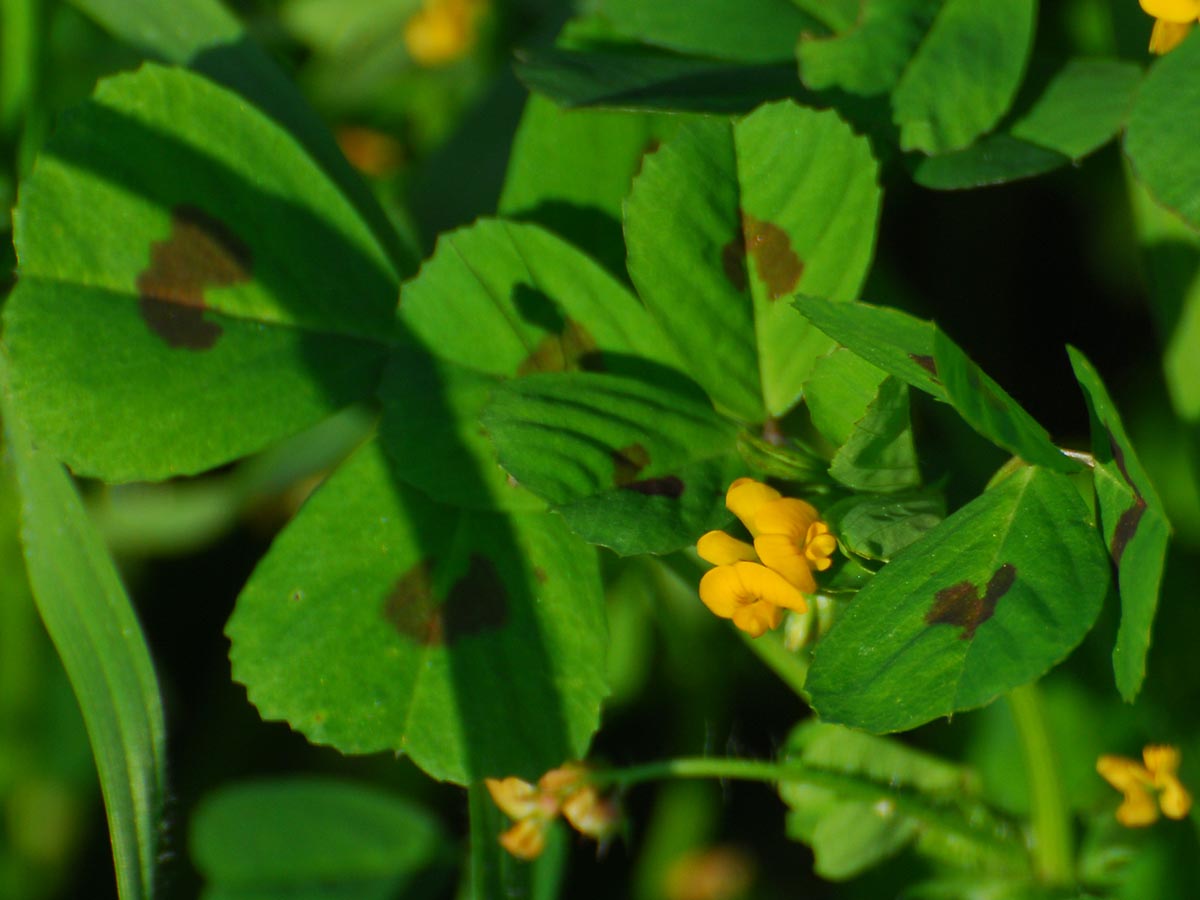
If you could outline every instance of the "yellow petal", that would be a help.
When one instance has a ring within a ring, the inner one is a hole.
[[[545,821],[527,819],[519,822],[499,837],[499,841],[501,845],[507,852],[520,859],[528,861],[535,859],[543,851],[545,844]]]
[[[767,602],[761,601],[740,608],[733,614],[732,619],[734,625],[751,636],[757,638],[767,631],[776,628],[782,622],[783,614],[781,609]]]
[[[1160,790],[1159,802],[1164,814],[1173,819],[1181,819],[1187,816],[1192,804],[1192,797],[1177,777],[1180,760],[1180,754],[1177,748],[1165,745],[1147,745],[1142,752],[1146,768],[1152,777],[1154,786]]]
[[[823,522],[817,521],[810,526],[806,539],[805,556],[816,570],[825,572],[832,564],[830,557],[837,548],[837,540],[829,531],[828,526]]]
[[[738,561],[756,561],[756,557],[754,547],[747,543],[736,539],[722,531],[710,531],[701,537],[697,543],[697,552],[701,558],[715,565],[728,565]]]
[[[538,807],[538,788],[515,777],[508,777],[501,780],[489,778],[485,780],[486,786],[496,806],[510,818],[517,820],[526,818],[534,814]]]
[[[1141,7],[1147,14],[1170,23],[1181,23],[1194,21],[1200,18],[1200,0],[1139,0]]]
[[[1180,23],[1172,22],[1161,18],[1156,20],[1152,31],[1148,48],[1151,53],[1162,55],[1172,50],[1182,43],[1190,31],[1193,23],[1189,21]]]
[[[595,789],[589,786],[578,791],[566,799],[563,805],[563,815],[575,830],[596,840],[602,840],[612,834],[619,824],[620,812],[616,805],[609,800],[599,797]]]
[[[755,548],[764,565],[778,573],[789,583],[804,593],[811,594],[816,591],[816,584],[810,568],[810,564],[790,537],[778,534],[761,535],[755,539]]]
[[[1180,761],[1180,753],[1177,748],[1169,745],[1147,745],[1143,750],[1143,760],[1146,768],[1153,778],[1156,785],[1160,786],[1160,777],[1174,777],[1177,773]]]
[[[742,605],[741,595],[744,589],[733,564],[716,567],[702,577],[699,587],[699,595],[703,603],[716,615],[723,618],[731,618],[736,610]]]
[[[1158,808],[1149,793],[1140,787],[1125,793],[1123,802],[1116,812],[1116,818],[1121,825],[1132,828],[1149,826],[1157,820],[1159,815]]]
[[[775,501],[763,504],[758,510],[754,520],[754,528],[752,534],[785,534],[794,538],[798,544],[802,542],[810,527],[817,519],[818,515],[816,509],[805,501],[793,498],[782,498]]]
[[[726,505],[742,522],[753,536],[757,533],[754,526],[755,516],[763,504],[780,499],[781,496],[778,491],[765,484],[749,478],[739,478],[732,483],[727,491]]]
[[[1152,778],[1148,770],[1135,760],[1120,756],[1107,754],[1101,756],[1097,761],[1096,768],[1098,773],[1115,788],[1123,792],[1139,789],[1152,783]]]
[[[802,592],[776,572],[762,565],[746,562],[738,562],[733,567],[744,587],[745,593],[749,595],[748,599],[765,601],[775,606],[793,610],[797,612],[805,612],[808,607]]]

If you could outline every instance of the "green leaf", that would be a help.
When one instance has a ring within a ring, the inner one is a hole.
[[[530,95],[514,139],[499,207],[501,216],[536,223],[588,252],[612,273],[625,277],[625,249],[621,226],[622,204],[646,154],[652,153],[677,128],[680,117],[624,113],[604,110],[562,110],[544,96]]]
[[[821,29],[819,21],[806,14],[790,0],[693,0],[687,4],[664,3],[653,0],[600,0],[595,11],[612,29],[615,34],[625,38],[683,53],[738,62],[763,63],[790,61],[802,32]]]
[[[189,843],[192,860],[207,882],[205,900],[391,900],[443,854],[445,837],[437,823],[422,809],[376,788],[314,776],[237,783],[206,795],[193,817]]]
[[[438,501],[465,508],[533,511],[546,508],[543,500],[513,482],[497,463],[495,448],[479,424],[479,418],[494,391],[503,383],[502,379],[417,352],[397,352],[385,370],[380,391],[385,411],[380,426],[380,441],[405,482],[420,489]]]
[[[959,347],[938,330],[934,336],[934,354],[936,369],[944,385],[949,402],[966,422],[981,435],[1029,463],[1068,473],[1080,471],[1082,464],[1066,455],[1054,445],[1046,431],[996,383],[971,361]]]
[[[839,540],[850,552],[867,558],[887,561],[909,545],[914,543],[942,521],[945,515],[945,502],[940,494],[921,492],[880,496],[861,494],[842,500],[823,511],[823,517]]]
[[[1024,856],[1014,833],[979,801],[979,781],[970,771],[889,739],[871,736],[837,726],[809,721],[795,727],[785,746],[784,756],[795,776],[781,782],[780,795],[789,807],[788,836],[812,845],[818,874],[833,880],[849,879],[914,843],[923,854],[962,866],[1021,870]]]
[[[1083,354],[1071,346],[1067,352],[1090,411],[1096,504],[1101,531],[1116,569],[1122,613],[1112,660],[1117,684],[1122,697],[1130,704],[1135,700],[1145,676],[1146,663],[1170,534],[1170,525],[1163,506],[1128,437],[1119,414],[1098,373]]]
[[[590,542],[604,545],[623,555],[672,552],[694,542],[704,531],[723,526],[731,519],[723,503],[727,485],[746,469],[735,451],[736,428],[716,414],[700,389],[683,379],[662,377],[652,383],[638,379],[589,373],[534,375],[507,383],[496,391],[481,420],[497,449],[501,464],[520,484],[547,500],[577,534]]]
[[[922,186],[937,190],[959,190],[1006,183],[1047,173],[1068,164],[1071,160],[1059,152],[1004,134],[995,134],[987,137],[961,150],[922,159],[917,163],[913,173],[914,180]]]
[[[1082,499],[1068,477],[1032,466],[1014,474],[945,520],[889,563],[861,591],[817,647],[807,686],[821,719],[877,732],[907,730],[937,717],[986,704],[1005,691],[1034,680],[1065,657],[1089,631],[1099,611],[1109,580],[1108,563]]]
[[[821,330],[868,361],[905,382],[950,403],[970,426],[993,443],[1032,463],[1065,472],[1077,472],[1082,465],[1061,452],[1041,426],[934,325],[895,310],[858,303],[838,304],[806,297],[794,303],[801,313]]]
[[[639,111],[671,111],[716,114],[745,113],[769,101],[791,96],[798,91],[794,63],[743,65],[653,51],[648,48],[594,49],[583,50],[548,48],[517,53],[516,74],[527,87],[567,107],[598,106]]]
[[[1137,176],[1163,206],[1177,213],[1194,228],[1200,228],[1200,161],[1192,151],[1194,147],[1193,116],[1200,99],[1200,40],[1193,34],[1178,47],[1156,61],[1138,89],[1127,121],[1124,148]]]
[[[21,279],[4,312],[14,391],[40,443],[80,472],[114,481],[159,479],[200,471],[260,449],[373,392],[393,334],[396,273],[359,215],[291,137],[236,96],[189,72],[150,65],[102,83],[92,101],[64,120],[25,186],[15,220]]]
[[[838,482],[855,490],[887,492],[912,487],[920,482],[920,473],[917,461],[910,420],[908,387],[892,376],[883,381],[876,396],[846,442],[833,457],[829,472]]]
[[[135,613],[113,563],[86,512],[69,476],[58,462],[35,445],[9,392],[7,363],[0,363],[5,431],[22,505],[22,540],[29,581],[40,614],[70,680],[83,715],[95,759],[111,835],[118,891],[121,900],[149,900],[154,897],[166,780],[165,725],[153,664]]]
[[[947,0],[902,76],[892,96],[894,120],[899,127],[901,148],[935,154],[961,149],[995,126],[1011,104],[1020,84],[1033,39],[1037,5],[1035,0],[996,0],[983,4],[973,0]]]
[[[832,352],[817,359],[804,386],[804,400],[814,425],[821,434],[836,447],[844,446],[854,432],[855,426],[866,414],[888,374],[849,349],[839,347]]]
[[[853,94],[869,96],[888,92],[894,87],[930,26],[943,0],[861,0],[855,19],[832,37],[803,34],[797,50],[802,81],[812,90],[840,89]]]
[[[538,226],[483,219],[470,227],[441,236],[433,256],[404,288],[400,316],[410,331],[441,358],[436,360],[407,348],[394,354],[380,390],[386,410],[380,435],[405,479],[440,501],[473,508],[537,509],[543,505],[525,491],[515,490],[496,464],[495,451],[478,428],[478,418],[491,392],[508,376],[581,369],[658,372],[677,361],[652,318],[631,292],[581,251]],[[476,478],[463,478],[464,466],[479,474]]]
[[[787,411],[796,401],[816,359],[832,348],[830,341],[793,315],[783,299],[799,290],[840,301],[855,297],[871,259],[879,207],[878,171],[867,144],[832,112],[816,112],[785,103],[764,107],[732,126],[717,121],[692,122],[647,159],[625,206],[625,228],[629,270],[640,294],[695,377],[719,407],[750,423]]]
[[[1076,160],[1083,158],[1109,141],[1121,130],[1143,73],[1139,65],[1123,61],[1104,59],[1076,59],[1068,62],[1056,75],[1029,111],[1013,125],[1011,131],[1014,137],[1050,149]]]
[[[939,379],[933,357],[936,326],[895,309],[860,303],[834,303],[824,299],[806,296],[795,299],[794,305],[810,322],[838,343],[885,372],[942,400],[946,399],[945,389]]]
[[[595,551],[573,538],[547,514],[510,516],[455,510],[434,504],[401,484],[377,442],[367,443],[314,494],[278,538],[249,581],[228,624],[233,674],[266,720],[284,720],[314,743],[332,745],[344,753],[404,752],[434,778],[464,783],[485,777],[515,775],[530,779],[586,752],[605,692],[605,619]],[[347,647],[353,647],[354,665],[346,666]]]
[[[583,252],[536,225],[482,219],[470,226],[441,236],[432,257],[424,263],[417,277],[404,285],[400,316],[409,330],[440,357],[489,375],[504,376],[585,368],[602,369],[621,364],[613,355],[635,356],[672,366],[677,361],[650,316],[630,291]]]
[[[243,30],[238,20],[217,0],[174,0],[170,4],[151,0],[70,0],[71,4],[120,39],[163,61],[190,67],[242,96],[292,135],[353,204],[398,269],[405,274],[416,269],[419,248],[403,246],[387,217],[361,176],[351,167],[326,125],[283,71]]]

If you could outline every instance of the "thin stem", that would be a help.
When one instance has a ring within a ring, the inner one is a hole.
[[[1039,693],[1035,683],[1009,691],[1007,698],[1015,722],[1030,783],[1032,822],[1032,852],[1035,869],[1040,879],[1051,885],[1069,885],[1074,882],[1073,839],[1069,810],[1057,760]]]
[[[771,670],[801,698],[807,700],[805,685],[810,663],[808,655],[795,653],[787,648],[778,632],[767,632],[757,639],[738,631],[745,643]]]

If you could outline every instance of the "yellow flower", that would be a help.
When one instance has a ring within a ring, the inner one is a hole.
[[[404,40],[407,51],[414,62],[425,67],[441,66],[463,57],[473,48],[476,39],[478,21],[486,8],[487,0],[423,0],[422,8],[405,22]]]
[[[1150,53],[1163,54],[1173,49],[1183,41],[1196,21],[1200,19],[1200,0],[1139,0],[1142,9],[1156,19],[1149,45]]]
[[[582,765],[568,764],[545,773],[536,786],[515,777],[484,780],[494,803],[516,824],[498,838],[501,846],[512,855],[527,861],[535,859],[544,850],[547,828],[560,813],[577,831],[599,840],[609,837],[616,828],[619,818],[619,809],[611,801],[600,797],[594,787],[587,783],[587,771]]]
[[[1119,823],[1127,827],[1146,827],[1158,820],[1160,806],[1163,814],[1172,819],[1182,819],[1190,812],[1192,797],[1177,777],[1180,755],[1178,748],[1162,745],[1148,745],[1143,749],[1143,762],[1115,755],[1102,755],[1097,762],[1097,772],[1123,795],[1123,801],[1115,814]],[[1151,792],[1157,792],[1157,803]]]
[[[813,570],[824,571],[832,565],[830,556],[838,544],[826,525],[819,520],[816,509],[802,500],[782,497],[776,489],[748,478],[739,478],[732,483],[726,495],[726,506],[743,522],[755,542],[751,545],[720,531],[707,532],[697,543],[697,552],[703,559],[717,566],[701,579],[700,598],[716,615],[731,619],[737,627],[755,637],[781,624],[783,608],[805,613],[808,607],[803,595],[817,591]]]

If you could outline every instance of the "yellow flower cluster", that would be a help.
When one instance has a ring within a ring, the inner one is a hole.
[[[547,828],[560,813],[578,832],[601,841],[614,833],[619,820],[619,812],[613,802],[600,797],[595,788],[587,782],[587,771],[582,765],[570,764],[547,772],[534,785],[512,776],[501,779],[486,779],[485,783],[494,802],[516,824],[500,836],[499,842],[511,855],[524,860],[533,860],[544,850]]]
[[[444,65],[463,57],[473,48],[477,34],[479,21],[487,7],[488,0],[423,0],[422,8],[409,18],[404,27],[404,42],[410,57],[420,66],[433,67]]]
[[[1163,745],[1148,745],[1143,749],[1143,762],[1115,755],[1103,755],[1098,759],[1096,768],[1100,775],[1125,796],[1115,815],[1119,823],[1127,827],[1144,827],[1153,824],[1159,818],[1159,808],[1168,818],[1179,819],[1186,817],[1191,808],[1192,798],[1177,776],[1181,753],[1177,748]],[[1153,795],[1152,791],[1157,793],[1157,803]]]
[[[1163,54],[1175,48],[1184,40],[1195,22],[1200,19],[1200,0],[1139,0],[1142,9],[1148,14],[1155,17],[1156,21],[1152,31],[1149,47],[1150,53]]]
[[[814,507],[801,500],[783,497],[775,488],[748,478],[734,480],[726,495],[726,506],[741,520],[754,540],[752,545],[721,531],[709,531],[697,542],[697,553],[716,567],[703,575],[699,590],[701,599],[715,615],[732,620],[736,627],[755,637],[781,624],[784,608],[804,613],[808,607],[804,596],[817,591],[813,571],[824,571],[832,565],[830,557],[838,544],[825,523],[820,520]]]

